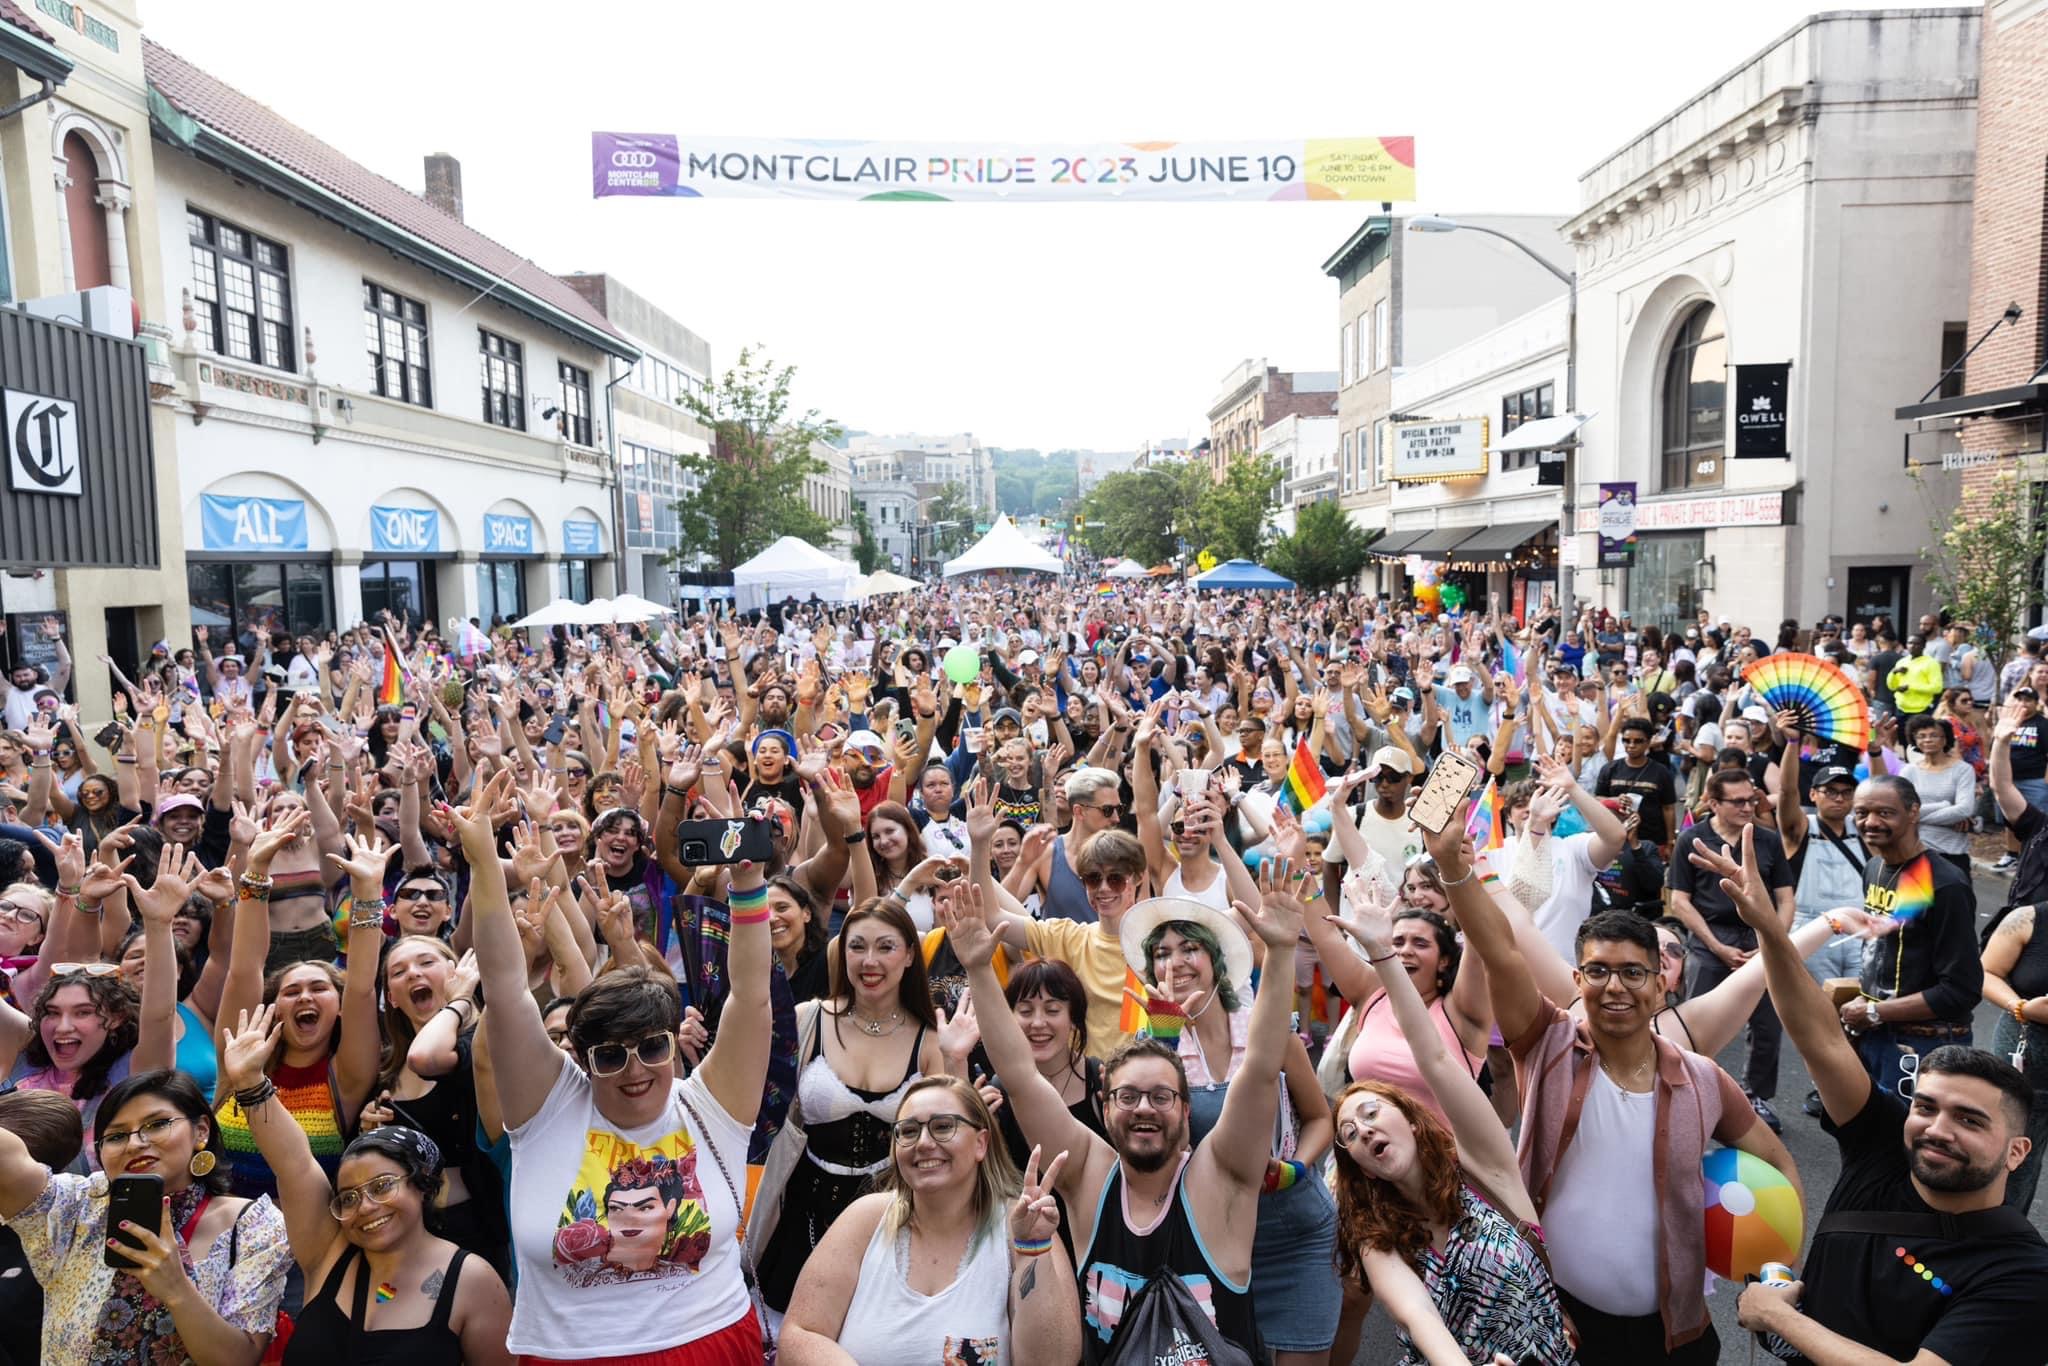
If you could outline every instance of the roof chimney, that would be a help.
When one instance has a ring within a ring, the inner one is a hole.
[[[445,214],[460,222],[463,218],[461,168],[459,160],[443,152],[425,156],[425,183],[424,196],[428,202]]]

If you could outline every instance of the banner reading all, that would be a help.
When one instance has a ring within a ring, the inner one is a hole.
[[[814,199],[965,201],[1231,200],[1407,202],[1415,199],[1414,138],[1374,137],[1237,142],[963,143],[735,138],[596,132],[592,134],[594,196],[787,197]]]

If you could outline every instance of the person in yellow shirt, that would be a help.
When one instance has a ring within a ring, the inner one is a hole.
[[[1925,654],[1927,640],[1919,633],[1909,637],[1906,643],[1907,655],[1896,664],[1887,676],[1886,685],[1892,692],[1897,709],[1901,715],[1914,715],[1927,711],[1943,691],[1944,674],[1941,662]]]

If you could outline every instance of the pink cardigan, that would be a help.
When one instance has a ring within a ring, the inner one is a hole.
[[[1659,1305],[1668,1352],[1699,1337],[1710,1323],[1704,1297],[1703,1185],[1698,1171],[1710,1137],[1729,1144],[1758,1121],[1735,1082],[1712,1060],[1684,1050],[1662,1036],[1653,1036],[1657,1055],[1654,1178],[1658,1196],[1659,1246]],[[1587,1027],[1549,1002],[1509,1049],[1518,1063],[1524,1094],[1519,1155],[1522,1176],[1541,1220],[1557,1164],[1573,1139],[1597,1059]]]

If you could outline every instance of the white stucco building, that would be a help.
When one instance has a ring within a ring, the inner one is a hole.
[[[1290,533],[1293,525],[1293,510],[1299,505],[1337,498],[1339,421],[1335,414],[1324,416],[1290,414],[1268,425],[1261,433],[1257,453],[1275,462],[1285,475],[1276,495],[1280,506],[1276,520]]]
[[[156,122],[157,252],[170,294],[188,301],[172,336],[182,508],[182,533],[194,623],[240,630],[257,621],[295,632],[358,622],[385,608],[435,620],[516,618],[565,592],[616,593],[615,476],[607,427],[606,385],[639,355],[636,348],[569,286],[461,222],[459,168],[446,158],[430,158],[430,201],[380,177],[164,48],[147,44],[144,66],[168,113]]]
[[[1581,285],[1579,410],[1600,415],[1585,427],[1576,488],[1579,561],[1575,593],[1669,626],[1705,608],[1766,630],[1786,616],[1810,623],[1827,611],[1887,612],[1900,621],[1929,603],[1919,555],[1937,511],[1954,507],[1954,477],[1930,470],[1924,488],[1907,477],[1894,411],[1933,384],[1968,304],[1979,9],[1832,12],[1807,19],[1581,176],[1581,210],[1564,228],[1576,250]],[[1789,362],[1785,458],[1732,458],[1739,416],[1756,411],[1754,398],[1736,403],[1737,368]],[[1598,568],[1595,534],[1600,482],[1634,482],[1638,525],[1633,568]]]

